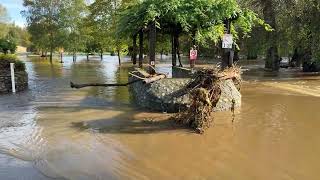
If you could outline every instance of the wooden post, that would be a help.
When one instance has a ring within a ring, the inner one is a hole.
[[[136,33],[133,37],[133,42],[132,57],[133,65],[136,65],[137,61],[137,42],[136,44],[137,39],[137,35]]]
[[[15,82],[15,74],[14,70],[15,66],[14,63],[10,63],[11,76],[12,88],[12,93],[16,93]]]
[[[156,54],[156,24],[154,21],[149,24],[149,56],[150,60],[149,58],[149,63],[151,67],[149,69],[150,74],[155,74],[155,69],[154,71],[155,66]]]
[[[142,68],[143,64],[143,30],[140,30],[139,35],[139,67]]]

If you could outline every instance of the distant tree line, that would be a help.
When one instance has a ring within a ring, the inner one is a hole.
[[[284,56],[290,58],[290,65],[293,67],[300,67],[303,65],[306,71],[313,70],[308,68],[316,64],[320,65],[320,46],[319,42],[320,38],[320,0],[241,0],[241,5],[251,9],[258,13],[263,19],[273,27],[274,31],[267,33],[258,28],[254,28],[253,32],[250,38],[244,40],[243,48],[249,58],[254,59],[258,57],[258,55],[262,55],[266,56],[266,67],[275,70],[279,69],[280,58]]]
[[[156,27],[156,42],[155,51],[161,55],[171,53],[174,66],[176,62],[175,58],[180,59],[180,54],[188,54],[190,47],[196,45],[200,55],[207,55],[224,56],[221,47],[221,38],[226,33],[232,33],[235,41],[233,49],[235,56],[244,55],[249,59],[255,59],[262,55],[266,60],[266,68],[277,71],[280,66],[280,61],[282,56],[290,57],[292,67],[320,61],[320,48],[319,39],[320,13],[318,0],[199,0],[195,1],[185,0],[98,0],[88,3],[84,0],[24,0],[24,5],[26,9],[22,14],[27,18],[28,30],[31,35],[32,46],[38,51],[44,53],[49,52],[51,61],[53,52],[62,49],[73,54],[75,60],[77,52],[84,52],[88,55],[92,53],[99,53],[102,58],[104,52],[110,52],[120,54],[131,54],[133,62],[141,59],[141,53],[147,54],[150,48],[149,37],[150,24],[154,23]]]
[[[28,47],[30,44],[30,39],[29,41],[30,36],[26,29],[17,26],[9,22],[10,17],[8,17],[6,8],[4,7],[0,4],[0,52],[5,53],[3,54],[11,53],[15,53],[17,45]]]

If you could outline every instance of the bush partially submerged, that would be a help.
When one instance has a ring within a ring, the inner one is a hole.
[[[311,61],[309,62],[304,62],[303,65],[303,71],[306,72],[320,72],[320,61]]]
[[[18,71],[25,71],[25,65],[22,61],[18,60],[18,59],[15,55],[9,54],[0,54],[0,70],[3,71],[10,70],[10,63],[14,63],[15,65],[15,70]]]

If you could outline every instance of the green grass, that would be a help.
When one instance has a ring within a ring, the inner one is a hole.
[[[23,62],[19,60],[18,59],[16,55],[10,54],[0,54],[0,70],[9,70],[10,68],[10,63],[15,63],[15,70],[18,71],[25,71],[26,68],[24,62]]]

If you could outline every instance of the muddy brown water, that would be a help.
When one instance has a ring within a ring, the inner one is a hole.
[[[237,110],[234,123],[230,112],[221,112],[215,114],[215,125],[203,135],[198,135],[168,120],[170,115],[161,113],[152,113],[134,107],[130,102],[128,88],[103,88],[97,87],[75,90],[69,88],[69,82],[105,82],[110,83],[127,81],[128,65],[118,66],[116,57],[106,56],[103,62],[95,58],[89,62],[80,59],[74,64],[71,57],[66,58],[63,65],[56,63],[50,64],[43,60],[25,58],[30,79],[30,90],[14,95],[0,95],[0,179],[70,179],[74,180],[83,179],[188,179],[192,180],[215,179],[228,180],[232,179],[243,180],[320,180],[319,164],[320,160],[320,78],[315,74],[304,74],[294,70],[283,70],[276,74],[263,71],[259,63],[243,63],[243,68],[249,70],[244,73],[245,82],[242,89],[243,99],[243,107]],[[159,69],[167,72],[169,63],[163,62]]]

